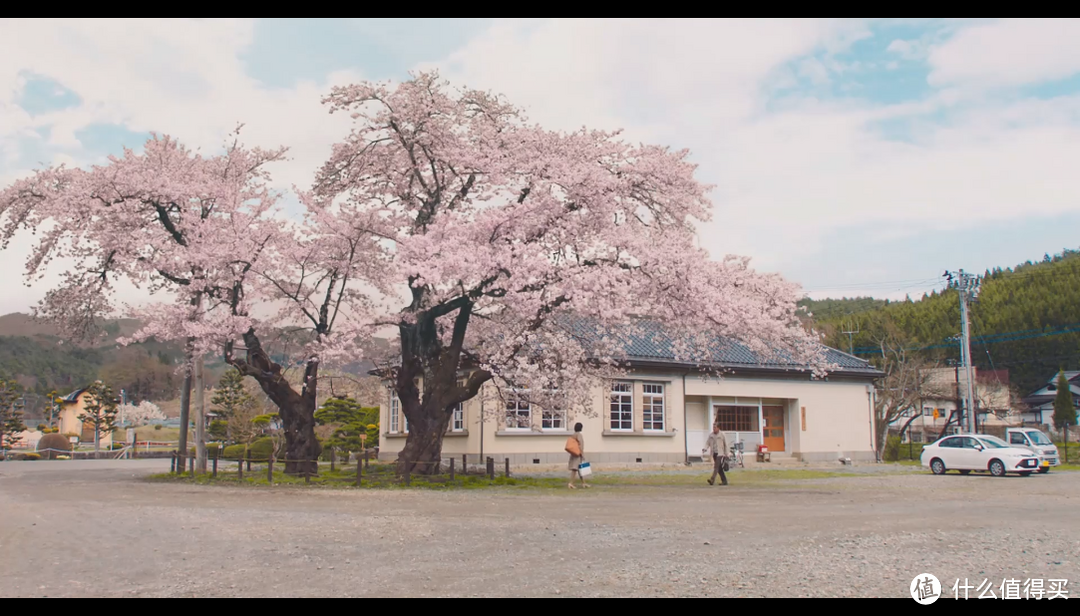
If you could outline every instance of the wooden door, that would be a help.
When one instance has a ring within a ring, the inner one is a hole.
[[[763,424],[762,428],[763,432],[764,444],[770,452],[785,452],[784,427],[784,408],[780,406],[764,406],[762,409]]]

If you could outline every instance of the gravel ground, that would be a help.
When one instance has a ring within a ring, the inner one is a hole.
[[[898,473],[897,467],[865,465],[844,477],[739,486],[737,470],[729,487],[708,487],[701,467],[672,471],[701,473],[701,486],[602,487],[573,491],[490,489],[445,492],[416,490],[344,490],[211,487],[141,481],[140,476],[168,469],[168,460],[9,462],[0,465],[0,597],[258,597],[411,597],[415,596],[716,597],[907,597],[911,579],[922,572],[936,574],[949,598],[956,578],[977,584],[988,578],[996,592],[1003,578],[1067,579],[1071,597],[1080,592],[1080,540],[1075,517],[1080,501],[1080,473],[1058,472],[1025,478]]]

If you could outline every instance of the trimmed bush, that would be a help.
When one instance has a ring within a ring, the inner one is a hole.
[[[242,458],[252,461],[266,461],[273,449],[273,441],[270,437],[266,437],[255,440],[245,452],[245,445],[241,444],[233,445],[224,448],[222,456],[225,459],[234,460],[238,460]]]
[[[213,458],[215,451],[220,448],[220,443],[207,443],[206,446],[207,454],[208,458]],[[193,457],[196,456],[196,448],[192,447],[189,452],[189,456]]]
[[[18,459],[26,461],[39,460],[41,459],[41,455],[37,453],[23,453],[18,455]]]
[[[154,430],[162,430],[163,426],[160,424],[154,426]]]
[[[38,424],[37,426],[37,430],[43,433],[45,433],[48,428],[45,424]]]
[[[244,455],[245,445],[241,444],[228,446],[223,449],[222,458],[228,460],[238,460],[245,456]]]
[[[38,443],[37,448],[46,459],[55,459],[60,454],[56,451],[43,451],[46,450],[57,450],[70,452],[72,447],[71,444],[67,438],[57,433],[50,433],[42,436]]]

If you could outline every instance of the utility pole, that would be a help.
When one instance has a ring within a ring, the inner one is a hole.
[[[966,430],[970,433],[976,432],[974,400],[974,384],[973,367],[971,363],[970,338],[970,314],[969,303],[976,300],[979,282],[975,276],[964,272],[962,269],[955,273],[946,271],[944,275],[949,281],[949,287],[957,289],[959,297],[961,310],[961,355],[967,381],[965,407]]]
[[[849,355],[853,354],[853,342],[852,334],[858,334],[860,330],[851,330],[851,325],[847,325],[848,330],[840,333],[848,334],[849,340]]]

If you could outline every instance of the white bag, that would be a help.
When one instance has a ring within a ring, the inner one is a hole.
[[[591,466],[589,462],[582,462],[579,466],[579,475],[584,478],[590,476],[592,473]]]

